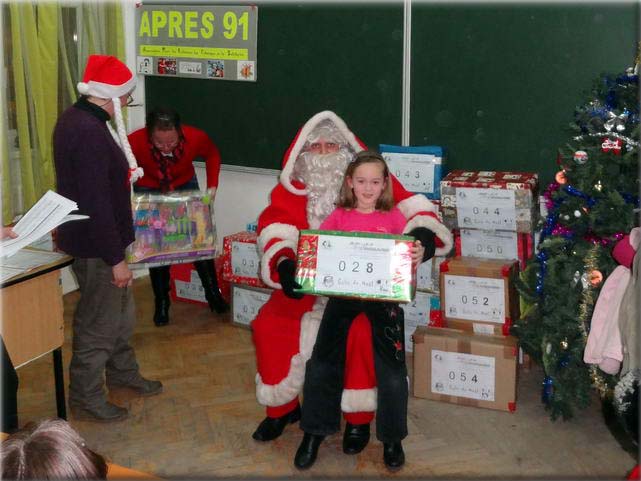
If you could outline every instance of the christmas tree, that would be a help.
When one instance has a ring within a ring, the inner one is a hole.
[[[597,388],[603,399],[612,398],[618,376],[605,374],[595,365],[582,362],[594,306],[603,282],[617,265],[611,254],[614,244],[638,224],[639,190],[639,101],[638,66],[618,75],[603,75],[595,81],[586,103],[576,109],[570,139],[559,151],[557,160],[560,170],[543,194],[548,214],[542,221],[540,242],[535,255],[525,269],[518,284],[523,306],[523,315],[513,329],[523,348],[544,370],[542,398],[553,419],[572,417],[577,408],[587,408],[593,393],[593,388]]]

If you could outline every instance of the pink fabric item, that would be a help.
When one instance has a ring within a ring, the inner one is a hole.
[[[362,213],[354,209],[347,209],[338,207],[321,224],[319,230],[331,230],[351,232],[365,232],[395,234],[402,234],[407,221],[401,211],[396,207],[389,211],[375,211],[371,213]]]
[[[623,350],[620,331],[618,325],[620,304],[631,277],[630,267],[641,238],[641,231],[635,227],[629,234],[619,241],[613,250],[612,254],[617,261],[621,263],[608,277],[603,285],[593,312],[590,329],[584,353],[584,362],[591,364],[598,364],[600,369],[609,374],[616,374],[620,369],[620,365],[623,358]]]
[[[611,254],[618,263],[630,269],[640,241],[641,233],[638,227],[635,228],[627,235],[616,244]]]

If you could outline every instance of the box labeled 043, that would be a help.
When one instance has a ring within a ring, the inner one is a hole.
[[[455,329],[427,327],[418,327],[414,333],[413,372],[413,392],[416,397],[451,403],[513,412],[516,408],[516,400],[518,365],[517,361],[518,351],[517,339],[512,336],[500,337],[478,336]]]
[[[303,287],[298,292],[315,295],[326,295],[340,297],[369,299],[399,302],[410,302],[414,297],[416,289],[415,271],[412,266],[411,249],[415,239],[409,236],[356,232],[304,230],[300,232],[297,253],[296,281]]]
[[[509,335],[511,325],[519,316],[519,298],[513,281],[518,272],[518,260],[508,260],[482,259],[470,257],[452,257],[440,264],[440,274],[442,318],[446,327],[487,335]]]

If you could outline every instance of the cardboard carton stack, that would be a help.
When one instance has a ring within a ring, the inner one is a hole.
[[[257,247],[257,235],[255,231],[242,231],[225,237],[223,241],[223,267],[222,272],[224,280],[231,284],[232,323],[244,327],[250,327],[253,320],[262,306],[270,297],[272,290],[265,285],[260,278],[260,262]]]
[[[538,196],[538,175],[533,173],[453,170],[441,182],[441,210],[444,224],[454,231],[456,255],[492,259],[519,259],[522,269],[533,254],[534,237],[533,233],[539,213]]]

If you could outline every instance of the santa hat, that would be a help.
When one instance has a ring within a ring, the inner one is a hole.
[[[306,143],[309,135],[322,123],[329,122],[333,123],[337,130],[345,139],[350,147],[357,153],[365,149],[365,145],[354,134],[340,117],[332,111],[323,111],[316,114],[307,121],[299,131],[285,154],[280,179],[281,184],[290,192],[297,195],[307,195],[307,190],[295,187],[292,183],[292,175],[295,163],[298,157]]]
[[[114,107],[115,121],[117,129],[117,134],[109,123],[107,125],[114,139],[124,152],[129,164],[129,178],[132,183],[143,176],[143,170],[138,165],[127,138],[119,99],[133,90],[136,85],[136,78],[128,67],[116,57],[107,55],[90,55],[87,61],[82,81],[76,85],[80,94],[107,99],[111,99]]]

